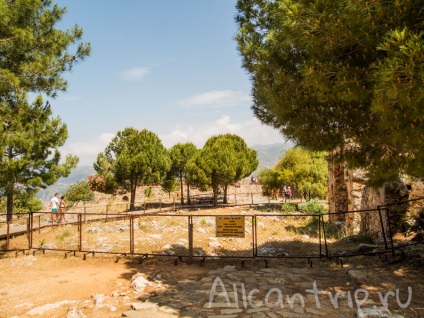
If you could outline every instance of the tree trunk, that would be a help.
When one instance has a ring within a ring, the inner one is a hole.
[[[219,188],[217,186],[213,186],[213,206],[216,207],[217,207],[218,203],[217,201],[218,191]]]
[[[184,201],[183,190],[183,178],[181,173],[180,176],[180,181],[181,197],[181,205],[184,205]]]
[[[13,190],[9,189],[7,191],[7,221],[10,222],[12,221],[13,213]]]
[[[188,205],[191,205],[190,192],[190,186],[188,182],[187,185],[187,199]]]
[[[136,182],[131,182],[130,191],[130,211],[134,211],[135,209],[135,204],[136,188]]]
[[[228,185],[225,185],[224,188],[224,194],[223,203],[226,204],[228,203],[227,195]]]

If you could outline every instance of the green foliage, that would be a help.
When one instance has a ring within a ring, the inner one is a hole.
[[[80,202],[85,202],[92,201],[94,198],[94,193],[91,189],[89,185],[88,181],[79,181],[69,187],[63,194],[69,206],[75,205],[79,203]]]
[[[169,152],[172,164],[171,163],[171,168],[170,173],[175,175],[179,179],[180,183],[181,199],[181,204],[184,204],[183,185],[184,178],[187,184],[187,189],[189,192],[189,185],[190,183],[186,176],[186,167],[189,160],[194,157],[197,152],[199,151],[193,143],[187,142],[189,143],[179,143],[175,145],[171,148]],[[169,180],[168,184],[170,187],[172,183]],[[174,191],[172,190],[167,192]],[[189,193],[186,194],[189,196]]]
[[[151,187],[147,187],[144,189],[144,193],[145,197],[150,198],[152,195],[152,189]]]
[[[347,0],[337,1],[330,0],[316,1],[303,0],[295,1],[277,0],[273,1],[255,0],[239,0],[237,4],[238,14],[236,18],[239,28],[236,38],[239,50],[243,58],[243,66],[250,74],[253,84],[253,109],[255,116],[263,122],[276,128],[296,144],[311,150],[322,151],[338,150],[333,154],[337,160],[346,161],[353,167],[362,167],[368,169],[371,182],[376,184],[395,179],[402,171],[417,177],[424,176],[424,115],[422,111],[424,107],[424,23],[422,17],[422,0],[400,1],[396,0],[354,1]]]
[[[164,192],[168,193],[169,198],[171,193],[171,192],[176,191],[174,190],[178,189],[179,185],[178,181],[175,179],[173,175],[169,176],[169,174],[168,174],[161,184],[161,187]]]
[[[308,214],[322,214],[326,212],[325,209],[324,205],[322,203],[318,202],[320,201],[316,198],[308,201],[304,202],[298,204],[298,208],[299,210]]]
[[[328,169],[327,156],[325,152],[315,152],[306,150],[300,147],[296,147],[286,151],[280,159],[275,168],[275,170],[280,171],[280,182],[293,187],[305,197],[320,197],[326,195],[328,188]]]
[[[241,137],[231,134],[221,134],[208,139],[204,146],[187,164],[187,176],[190,181],[201,189],[212,188],[215,200],[214,200],[216,206],[217,202],[216,197],[221,186],[224,190],[224,203],[226,198],[226,190],[229,184],[233,184],[252,173],[257,168],[258,162],[256,158],[257,154],[255,150],[248,148],[245,142]]]
[[[0,189],[8,200],[7,207],[8,218],[11,219],[13,208],[13,197],[18,192],[27,192],[33,194],[39,189],[55,183],[59,177],[67,176],[72,168],[76,167],[79,158],[69,155],[62,161],[59,149],[66,141],[68,134],[66,125],[62,123],[59,117],[53,119],[50,106],[44,103],[39,95],[31,106],[28,102],[26,94],[20,94],[9,100],[0,102],[0,121],[4,123],[0,128],[0,149],[2,156],[0,163]]]
[[[283,187],[282,174],[280,170],[268,168],[260,171],[259,174],[260,179],[262,186],[262,190],[265,196],[273,196],[274,194],[279,192]]]
[[[83,30],[77,26],[69,30],[60,30],[55,27],[67,10],[52,4],[51,0],[41,1],[29,1],[23,0],[7,1],[1,0],[0,6],[0,121],[0,148],[2,155],[0,162],[0,190],[7,198],[7,207],[8,221],[12,219],[14,204],[13,199],[19,185],[19,191],[28,191],[32,193],[37,189],[53,184],[59,177],[68,175],[71,168],[75,167],[78,161],[77,157],[69,156],[63,161],[58,150],[64,143],[67,137],[67,126],[62,124],[60,118],[51,118],[51,110],[48,104],[44,105],[41,96],[36,97],[33,105],[29,106],[27,92],[41,92],[54,97],[58,91],[66,91],[67,83],[61,74],[71,70],[76,63],[85,59],[90,54],[90,44],[80,42]],[[72,48],[74,52],[68,52]]]
[[[286,151],[282,156],[274,168],[262,170],[259,174],[261,180],[262,188],[265,194],[270,196],[282,190],[285,185],[290,186],[295,189],[306,197],[324,196],[327,191],[328,165],[326,159],[326,153],[322,152],[315,152],[306,150],[300,147],[296,147]]]
[[[106,180],[112,180],[108,185],[112,185],[114,190],[125,190],[130,191],[130,209],[133,211],[136,191],[136,188],[143,185],[152,185],[160,183],[165,177],[170,168],[171,162],[167,151],[156,134],[145,129],[141,131],[131,127],[117,133],[106,148],[104,152],[98,155],[94,168],[101,179]]]
[[[7,100],[12,92],[26,91],[43,92],[50,96],[54,96],[57,91],[64,91],[68,84],[61,74],[71,70],[76,63],[85,59],[90,54],[90,43],[80,43],[83,33],[82,29],[76,25],[71,29],[63,30],[56,28],[56,24],[61,21],[67,9],[52,4],[52,0],[36,1],[19,0],[9,1],[1,0],[0,5],[0,50],[1,54],[0,65],[0,102]],[[71,47],[74,52],[68,52]]]
[[[287,203],[283,203],[282,205],[281,203],[281,208],[284,214],[285,213],[292,213],[296,211],[296,207],[295,204]]]
[[[35,198],[35,191],[19,191],[19,190],[14,193],[13,200],[13,214],[35,212],[39,211],[43,209],[43,202],[39,199]],[[2,197],[4,198],[0,198],[0,211],[7,211],[7,198]]]
[[[64,241],[66,237],[70,236],[71,232],[67,229],[66,229],[62,231],[63,232],[59,234],[55,237],[61,241]]]

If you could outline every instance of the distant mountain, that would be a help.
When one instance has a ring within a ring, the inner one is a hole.
[[[266,145],[255,145],[250,147],[258,152],[258,158],[259,164],[257,170],[252,174],[255,174],[261,170],[267,168],[273,168],[280,158],[285,151],[292,148],[294,145],[289,142],[284,143],[278,143]]]
[[[52,196],[57,192],[60,194],[67,190],[69,187],[79,181],[86,180],[88,176],[95,174],[95,169],[91,166],[80,166],[71,171],[70,175],[65,178],[60,178],[55,184],[48,187],[46,189],[42,189],[37,193],[36,197],[40,199],[44,202],[49,201]]]

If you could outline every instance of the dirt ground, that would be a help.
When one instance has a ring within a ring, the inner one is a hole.
[[[77,301],[84,304],[84,314],[88,317],[121,317],[122,312],[129,309],[129,303],[136,301],[139,296],[130,287],[131,278],[138,273],[143,273],[147,277],[154,277],[159,273],[172,272],[172,279],[167,282],[176,284],[178,280],[190,278],[196,279],[209,270],[207,267],[191,266],[184,264],[174,265],[173,260],[148,260],[141,264],[137,261],[122,259],[116,262],[117,258],[102,256],[88,256],[86,260],[82,260],[82,257],[69,257],[65,259],[63,254],[51,252],[44,255],[20,255],[16,258],[12,253],[0,259],[1,284],[0,289],[0,317],[31,317],[27,313],[33,308],[47,304],[53,304],[67,300],[70,304],[65,304],[56,309],[52,309],[43,313],[41,317],[66,317],[73,305],[72,301]],[[114,293],[120,295],[112,300],[108,297],[109,306],[95,306],[94,296],[101,294],[109,296]],[[117,310],[111,309],[112,304]],[[146,293],[150,292],[147,286]],[[155,292],[159,291],[156,285]],[[166,283],[162,289],[166,289]]]
[[[179,281],[187,279],[200,280],[211,269],[224,266],[231,263],[240,266],[240,262],[236,260],[207,260],[203,267],[196,263],[189,265],[183,262],[175,266],[174,259],[165,258],[144,260],[141,265],[137,259],[116,259],[116,257],[102,255],[88,256],[84,261],[81,255],[65,257],[63,253],[53,252],[46,252],[46,254],[26,255],[5,254],[0,260],[1,283],[0,290],[0,317],[40,317],[40,315],[30,315],[32,309],[49,304],[58,304],[57,308],[49,309],[42,313],[41,317],[70,317],[74,307],[81,309],[86,317],[121,317],[122,313],[130,308],[130,303],[139,301],[144,298],[130,287],[131,278],[138,273],[143,273],[149,280],[160,275],[162,283],[160,286],[148,286],[145,293],[156,294],[175,287]],[[359,269],[366,277],[366,282],[360,285],[369,291],[371,299],[378,300],[378,292],[382,291],[384,295],[387,291],[399,289],[400,300],[405,304],[408,294],[408,285],[412,290],[412,297],[410,305],[402,311],[396,303],[396,297],[390,297],[391,308],[397,308],[396,313],[401,314],[405,317],[424,317],[424,306],[422,302],[424,295],[424,288],[422,284],[424,268],[411,261],[389,264],[382,264],[377,257],[370,259],[357,259],[345,260],[344,269]],[[268,265],[291,268],[294,266],[307,267],[304,261],[297,260],[274,260]],[[315,263],[314,268],[318,268],[327,274],[341,268],[334,262],[323,261]],[[102,305],[96,304],[96,298],[101,294],[106,295]],[[264,267],[263,262],[247,264],[247,267]]]
[[[83,254],[65,256],[65,252],[47,251],[43,254],[39,250],[35,255],[27,251],[25,256],[21,251],[17,256],[14,252],[0,253],[0,318],[21,317],[65,317],[69,318],[82,317],[121,317],[122,313],[130,308],[130,304],[147,298],[152,295],[159,294],[172,289],[178,289],[179,282],[189,279],[199,281],[212,269],[221,268],[227,264],[236,265],[241,270],[240,260],[235,259],[217,260],[206,260],[205,266],[199,266],[199,262],[189,265],[182,261],[175,266],[176,257],[149,258],[140,264],[139,259],[124,258],[118,259],[114,255],[103,254],[89,255],[83,261]],[[314,261],[313,269],[319,269],[324,278],[336,272],[343,274],[350,269],[359,270],[365,281],[355,283],[370,293],[370,298],[378,302],[380,291],[384,297],[388,291],[393,291],[388,300],[391,308],[395,308],[394,312],[408,318],[424,317],[424,283],[424,246],[420,245],[407,250],[407,259],[390,258],[386,261],[377,256],[369,257],[356,257],[343,259],[343,269],[333,260]],[[130,286],[131,279],[136,273],[141,273],[151,282],[160,276],[160,283],[148,286],[143,294],[136,293]],[[270,260],[269,265],[283,269],[308,267],[306,259],[284,259],[280,260]],[[247,269],[263,268],[265,264],[261,260],[245,262]],[[337,281],[341,275],[328,280],[328,286],[342,286],[346,281]],[[410,304],[404,308],[399,307],[399,302],[406,304],[408,295],[408,286],[412,292]],[[395,298],[398,289],[399,301]],[[84,315],[78,314],[81,310]],[[42,313],[30,315],[35,312]]]

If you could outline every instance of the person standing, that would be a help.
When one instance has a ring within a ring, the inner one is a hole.
[[[61,196],[61,199],[59,205],[59,214],[58,221],[56,222],[61,223],[62,221],[63,220],[65,224],[66,222],[65,213],[67,205],[64,199],[65,199],[65,196]]]
[[[291,187],[289,187],[291,186],[287,187],[286,193],[286,197],[289,201],[290,200],[292,196]]]
[[[50,200],[51,216],[51,220],[52,224],[54,223],[53,219],[53,215],[55,215],[55,221],[57,221],[58,217],[57,212],[58,214],[58,206],[59,204],[58,193],[55,193],[54,197]]]

